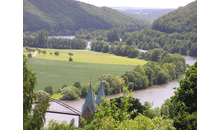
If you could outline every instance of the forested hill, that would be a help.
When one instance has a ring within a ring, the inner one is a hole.
[[[23,31],[35,32],[42,29],[49,31],[49,35],[72,35],[76,31],[82,28],[88,29],[89,28],[100,29],[123,28],[121,29],[130,28],[141,28],[147,25],[144,22],[136,20],[121,13],[112,9],[105,7],[101,7],[101,8],[74,0],[23,0]]]
[[[154,21],[152,28],[156,30],[163,31],[161,32],[171,33],[176,32],[180,33],[185,31],[186,32],[197,32],[197,1],[193,1],[195,2],[190,3],[187,5],[183,7],[179,7],[179,8],[161,17]]]

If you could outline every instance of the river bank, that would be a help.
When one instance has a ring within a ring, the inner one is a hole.
[[[139,99],[142,104],[146,101],[150,102],[154,102],[153,108],[161,106],[167,98],[169,98],[174,95],[174,87],[179,87],[179,85],[178,81],[183,78],[184,78],[185,75],[181,75],[178,79],[173,80],[165,84],[159,85],[154,85],[146,89],[139,90],[135,91],[132,92],[133,97]],[[72,118],[76,119],[75,120],[75,125],[78,126],[78,117],[76,116],[64,115],[47,113],[46,116],[46,121],[45,125],[48,125],[49,121],[49,120],[53,119],[59,121],[60,123],[64,120],[65,120],[69,123]],[[85,101],[85,98],[79,98],[81,99],[70,101],[62,101],[65,103],[71,106],[80,111],[81,111],[82,107],[82,105]],[[192,65],[193,64],[197,61],[197,57],[185,56],[186,64]],[[53,109],[60,110],[64,110],[64,108],[61,108],[63,107],[56,104],[53,103],[52,102],[50,107]],[[116,94],[107,96],[106,97],[108,100],[113,98],[122,96],[123,94],[124,93],[120,93]],[[87,48],[90,48],[90,43],[92,42],[88,42]],[[148,51],[146,50],[138,50],[141,51]]]
[[[133,97],[139,99],[142,104],[146,101],[150,102],[154,102],[154,104],[153,108],[161,106],[167,98],[169,98],[174,95],[174,87],[179,87],[179,85],[178,81],[183,78],[184,78],[185,75],[181,75],[178,79],[173,80],[165,84],[160,85],[156,85],[149,87],[150,88],[134,91],[133,92]],[[49,121],[53,119],[59,121],[60,123],[64,120],[65,120],[69,123],[72,118],[76,119],[75,120],[75,125],[78,126],[78,117],[76,116],[65,115],[48,113],[46,115],[46,121],[45,125],[48,125]],[[70,101],[62,101],[65,103],[71,106],[80,111],[81,111],[82,107],[82,105],[85,101],[85,98],[79,98],[81,99]],[[197,59],[196,57],[186,56],[184,56],[186,60],[186,64],[192,65]],[[52,102],[50,107],[53,109],[60,110],[64,110],[64,108],[63,107],[53,103]],[[116,94],[107,96],[106,97],[108,100],[113,98],[122,96],[124,94],[122,93],[118,93],[120,94]]]

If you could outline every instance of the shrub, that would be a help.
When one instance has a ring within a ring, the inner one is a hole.
[[[49,97],[50,95],[46,92],[42,90],[40,90],[34,93],[44,95]],[[38,103],[39,102],[43,99],[43,97],[37,96]]]
[[[51,96],[53,94],[53,90],[52,86],[46,86],[44,89],[44,91],[50,94]]]
[[[86,96],[88,91],[89,85],[85,84],[87,85],[83,85],[81,89],[81,96],[82,98],[86,98]]]
[[[73,61],[72,56],[71,58],[70,56],[69,61]]]
[[[63,98],[61,99],[66,100],[74,100],[78,98],[79,98],[79,97],[81,94],[80,90],[77,88],[73,86],[68,86],[64,88],[61,90],[62,95],[63,93]]]
[[[74,83],[73,86],[78,88],[79,90],[81,87],[81,85],[79,81],[78,81]]]
[[[30,58],[32,57],[32,54],[28,54],[27,57]]]

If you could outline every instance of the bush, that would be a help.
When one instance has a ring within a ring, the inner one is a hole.
[[[72,56],[71,58],[70,56],[69,61],[73,61]]]
[[[74,130],[75,128],[74,124],[72,125],[68,124],[65,122],[61,122],[60,124],[56,121],[52,119],[51,121],[50,119],[48,126],[43,128],[43,130],[58,130],[56,129],[63,130]]]
[[[61,99],[66,100],[73,100],[78,99],[81,94],[80,90],[77,88],[73,86],[68,86],[66,87],[61,90],[62,95],[63,93],[63,98]]]
[[[27,57],[30,58],[32,57],[32,54],[28,54]]]
[[[69,85],[65,84],[62,86],[62,90],[63,88],[68,86]]]
[[[44,91],[50,94],[51,96],[53,94],[53,90],[52,86],[46,86],[44,89]]]
[[[78,88],[79,90],[81,87],[81,85],[79,81],[78,81],[74,83],[73,86]]]
[[[85,84],[87,85],[83,85],[81,89],[81,96],[82,98],[86,98],[88,91],[89,85]]]
[[[129,90],[133,90],[134,86],[134,83],[133,82],[129,82],[127,86]]]
[[[50,97],[50,95],[46,92],[42,90],[40,90],[34,93],[44,95]],[[43,97],[37,96],[38,103],[39,102],[43,99]]]

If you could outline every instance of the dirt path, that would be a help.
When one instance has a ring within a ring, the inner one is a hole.
[[[36,56],[38,52],[36,50],[33,55],[32,56],[32,57]]]

